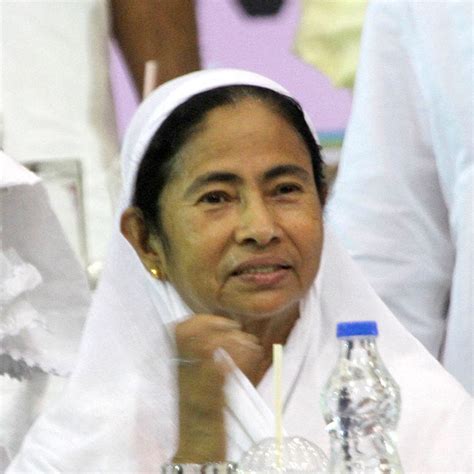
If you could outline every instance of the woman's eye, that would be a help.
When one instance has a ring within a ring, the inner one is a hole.
[[[212,192],[209,192],[202,196],[199,200],[199,202],[209,204],[221,204],[227,202],[231,200],[230,196],[226,193],[221,191],[216,191]]]
[[[298,192],[302,190],[301,186],[296,184],[290,183],[286,183],[288,184],[282,184],[277,187],[277,194],[288,194]]]

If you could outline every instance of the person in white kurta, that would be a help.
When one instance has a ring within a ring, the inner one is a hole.
[[[473,63],[473,5],[471,1],[430,2],[416,1],[375,2],[370,5],[367,13],[351,118],[347,129],[339,172],[328,214],[330,220],[342,241],[378,294],[398,318],[469,391],[473,392],[474,247],[473,212]]]
[[[80,1],[12,1],[2,2],[3,105],[0,111],[3,118],[3,150],[21,163],[53,161],[57,163],[69,159],[78,160],[82,172],[85,218],[84,222],[88,255],[82,254],[84,265],[102,259],[111,230],[113,212],[111,192],[119,193],[118,141],[115,129],[114,114],[108,68],[109,11],[107,1],[97,0]],[[64,202],[54,201],[53,206],[63,219]],[[74,218],[63,223],[68,235],[75,222]],[[71,243],[79,239],[74,235]]]
[[[121,234],[117,222],[103,274],[95,295],[85,331],[78,364],[65,393],[59,404],[43,415],[27,436],[20,452],[7,472],[160,472],[161,464],[170,461],[176,452],[178,441],[178,410],[177,349],[174,337],[176,324],[193,317],[194,313],[170,283],[152,278],[130,245]],[[399,451],[405,472],[472,472],[472,400],[458,382],[406,331],[375,294],[330,230],[325,228],[321,265],[316,278],[300,302],[299,317],[284,347],[283,394],[283,424],[287,434],[303,436],[328,452],[329,439],[319,407],[320,393],[336,361],[338,348],[334,330],[338,321],[375,319],[380,329],[379,347],[383,360],[401,388],[402,410],[398,434]],[[257,86],[288,94],[282,87],[267,78],[245,71],[223,69],[193,73],[163,85],[145,100],[135,116],[127,133],[122,153],[124,170],[123,209],[130,203],[138,166],[154,133],[174,109],[198,93],[222,86],[241,84]],[[237,461],[252,444],[274,434],[274,422],[272,411],[272,367],[255,387],[231,359],[226,359],[229,365],[225,391],[225,430],[227,441],[227,459]]]

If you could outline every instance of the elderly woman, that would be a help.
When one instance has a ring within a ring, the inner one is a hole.
[[[283,400],[286,433],[303,436],[328,451],[328,439],[319,407],[318,397],[338,354],[333,330],[339,320],[376,319],[381,330],[380,349],[387,366],[401,386],[403,408],[399,431],[399,451],[406,471],[470,471],[470,397],[402,327],[370,289],[322,221],[325,189],[319,148],[306,116],[280,85],[253,73],[231,70],[214,70],[190,74],[162,86],[145,101],[134,118],[124,144],[124,192],[120,228],[112,242],[104,275],[96,295],[82,344],[80,360],[62,401],[33,428],[10,472],[158,471],[164,462],[195,463],[224,460],[238,461],[245,449],[273,432],[271,351],[272,343],[284,343]]]

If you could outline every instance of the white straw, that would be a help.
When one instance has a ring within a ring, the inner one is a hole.
[[[282,432],[283,434],[282,425],[282,399],[281,395],[282,379],[282,344],[273,344],[273,360],[274,382],[274,393],[275,427],[276,457],[277,468],[281,469],[282,465]]]
[[[143,99],[147,97],[156,87],[158,82],[158,60],[153,59],[146,61],[145,66],[144,76],[143,93]]]

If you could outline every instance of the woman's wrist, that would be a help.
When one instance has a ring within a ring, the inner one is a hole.
[[[178,372],[179,388],[179,440],[178,449],[173,461],[183,463],[201,463],[220,461],[226,459],[226,441],[224,417],[223,411],[225,403],[223,388],[224,377],[211,367],[204,367],[206,377],[198,377],[201,373],[188,374],[186,370]],[[211,379],[215,384],[209,385]]]
[[[181,429],[181,432],[185,434],[181,436],[177,452],[173,458],[173,462],[180,463],[187,463],[203,464],[211,462],[219,462],[226,459],[226,449],[225,434],[224,430],[213,430],[212,426],[207,426],[205,430],[192,430],[188,431]]]

